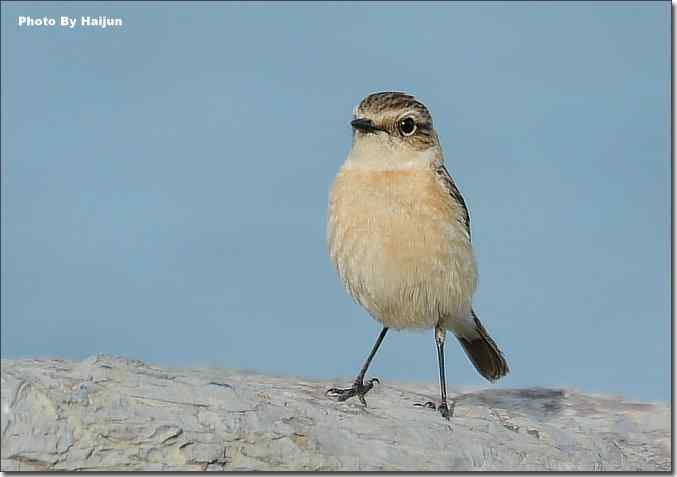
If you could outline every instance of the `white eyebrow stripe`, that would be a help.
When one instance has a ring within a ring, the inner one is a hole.
[[[420,115],[417,110],[409,110],[404,113],[402,113],[399,117],[398,115],[398,120],[403,119],[410,116],[416,118],[418,118]]]

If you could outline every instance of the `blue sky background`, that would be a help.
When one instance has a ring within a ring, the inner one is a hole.
[[[97,353],[123,355],[171,366],[209,365],[312,377],[352,379],[381,328],[345,294],[326,255],[325,240],[327,193],[334,176],[349,149],[351,109],[369,92],[392,90],[410,91],[430,107],[449,167],[469,205],[481,281],[475,301],[477,312],[507,355],[513,371],[499,386],[563,386],[648,400],[670,400],[670,4],[666,2],[352,4],[2,3],[1,336],[2,357],[60,357],[78,359]],[[437,381],[437,366],[432,334],[399,332],[388,336],[369,373],[385,380]],[[122,17],[125,26],[115,30],[17,27],[18,15]],[[446,352],[450,385],[484,384],[454,340]]]

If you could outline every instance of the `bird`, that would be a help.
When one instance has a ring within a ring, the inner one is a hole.
[[[471,241],[470,214],[465,201],[445,164],[442,148],[428,108],[409,93],[387,91],[368,94],[352,112],[352,146],[330,189],[327,226],[327,242],[330,258],[341,281],[352,298],[384,326],[351,388],[331,388],[326,391],[327,396],[340,402],[356,396],[366,406],[365,396],[379,380],[375,378],[365,381],[365,375],[388,330],[433,330],[438,359],[441,400],[439,406],[429,401],[425,406],[437,409],[446,420],[453,414],[447,401],[444,350],[447,330],[457,338],[474,367],[486,379],[493,382],[509,373],[508,362],[474,310],[472,300],[478,281],[477,265]]]

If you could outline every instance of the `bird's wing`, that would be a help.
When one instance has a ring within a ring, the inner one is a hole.
[[[459,220],[465,227],[467,231],[469,240],[471,236],[470,225],[470,217],[468,209],[462,195],[461,194],[452,178],[444,165],[437,166],[436,172],[442,183],[449,193],[452,199],[461,209],[461,213]]]

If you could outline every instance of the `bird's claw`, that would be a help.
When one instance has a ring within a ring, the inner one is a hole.
[[[442,402],[438,407],[431,400],[423,404],[419,403],[413,404],[417,407],[421,407],[429,409],[438,410],[444,419],[450,420],[448,419],[453,416],[454,406],[454,402],[453,401],[450,409],[446,402]]]
[[[366,407],[367,404],[364,396],[372,389],[375,382],[380,384],[380,380],[376,378],[372,378],[365,383],[363,382],[355,382],[351,388],[331,388],[326,391],[326,396],[330,398],[335,399],[340,402],[345,401],[352,397],[357,396],[362,404]]]

